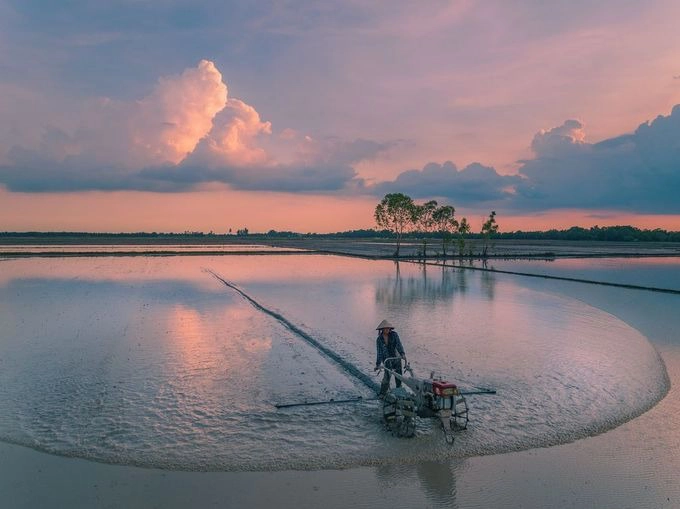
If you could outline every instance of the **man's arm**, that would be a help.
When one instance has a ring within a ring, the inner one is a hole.
[[[393,331],[394,335],[395,342],[395,346],[397,351],[401,356],[405,358],[405,353],[398,334],[396,331]]]

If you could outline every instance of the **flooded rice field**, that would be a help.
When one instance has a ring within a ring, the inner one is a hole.
[[[397,465],[501,453],[566,443],[612,429],[650,409],[668,392],[669,382],[665,366],[656,349],[631,320],[624,321],[607,310],[607,298],[597,302],[504,275],[462,269],[316,255],[266,256],[155,258],[151,257],[35,258],[3,260],[0,267],[0,439],[55,454],[112,463],[188,471],[229,471],[345,468],[366,465]],[[385,432],[378,401],[280,409],[274,404],[373,396],[372,387],[353,375],[351,367],[371,376],[375,359],[375,327],[384,317],[395,324],[416,374],[439,373],[464,388],[493,387],[496,395],[469,396],[470,424],[449,448],[435,424],[420,419],[414,439],[398,439]],[[214,276],[214,272],[342,358],[336,362],[280,321],[258,309]]]
[[[133,244],[0,244],[0,256],[10,254],[19,256],[39,253],[47,255],[64,255],[84,253],[93,254],[114,254],[118,253],[135,254],[165,254],[170,253],[174,254],[211,253],[251,253],[288,252],[305,251],[294,247],[284,248],[259,244]]]
[[[485,267],[492,269],[591,280],[619,284],[625,284],[675,290],[680,292],[680,256],[656,256],[637,258],[565,258],[550,260],[491,260],[485,264],[475,262],[472,266]]]

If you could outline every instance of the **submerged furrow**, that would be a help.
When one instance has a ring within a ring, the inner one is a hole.
[[[233,283],[229,282],[213,271],[209,269],[204,269],[210,274],[225,285],[238,293],[258,310],[263,312],[274,318],[287,328],[334,362],[345,371],[360,381],[370,389],[376,393],[379,389],[379,385],[368,375],[363,372],[351,363],[313,337],[302,330],[280,314],[267,308],[258,302]]]

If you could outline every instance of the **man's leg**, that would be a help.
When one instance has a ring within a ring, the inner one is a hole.
[[[399,362],[394,366],[394,371],[400,375],[402,375],[403,374],[402,369],[402,365],[401,361],[397,361]],[[395,376],[395,383],[396,387],[401,387],[402,383],[400,379],[399,378]]]
[[[390,375],[385,369],[384,371],[383,378],[381,382],[379,397],[383,397],[387,392],[389,388],[390,379]]]

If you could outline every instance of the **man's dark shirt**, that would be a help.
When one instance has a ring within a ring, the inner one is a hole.
[[[400,339],[395,330],[391,330],[389,334],[387,346],[384,341],[382,333],[379,334],[376,340],[376,347],[377,353],[376,362],[376,366],[378,366],[385,361],[385,359],[392,357],[398,357],[397,353],[403,356],[405,355]]]

